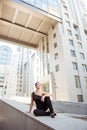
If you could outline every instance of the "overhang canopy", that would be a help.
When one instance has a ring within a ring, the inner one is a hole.
[[[29,8],[19,4],[10,0],[0,0],[0,39],[2,39],[17,43],[33,47],[37,47],[39,42],[41,38],[48,34],[48,33],[50,26],[54,25],[58,22],[57,21],[42,14],[38,12],[36,12]]]

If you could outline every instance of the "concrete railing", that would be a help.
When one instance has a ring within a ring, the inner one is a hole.
[[[22,111],[21,109],[17,109],[14,104],[14,106],[10,105],[12,104],[7,103],[4,101],[0,100],[0,130],[55,130],[49,126],[48,126],[42,122],[39,121],[34,118],[35,117],[28,114],[27,113]]]
[[[61,113],[65,112],[63,113],[69,113],[80,114],[87,115],[87,103],[80,102],[78,103],[73,102],[59,101],[53,101],[53,105],[56,112],[63,112]]]

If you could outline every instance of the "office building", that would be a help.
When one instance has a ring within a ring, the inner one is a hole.
[[[87,12],[84,5],[83,0],[28,0],[10,0],[12,1],[6,0],[8,1],[4,0],[1,2],[0,21],[0,38],[3,39],[13,42],[24,45],[29,46],[37,50],[37,57],[38,55],[37,64],[37,71],[35,75],[42,83],[43,90],[50,91],[48,92],[53,92],[53,98],[57,100],[62,100],[80,102],[80,101],[87,102]]]

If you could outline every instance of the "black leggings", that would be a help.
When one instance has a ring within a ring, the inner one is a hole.
[[[53,107],[51,102],[50,97],[45,97],[45,99],[43,103],[43,109],[39,109],[39,108],[36,109],[32,112],[37,116],[50,116],[51,113],[54,113]],[[49,110],[49,111],[46,110],[50,109]],[[46,111],[47,111],[47,112],[46,113]]]

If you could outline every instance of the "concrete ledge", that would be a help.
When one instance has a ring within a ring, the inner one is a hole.
[[[61,101],[54,101],[53,104],[54,108],[56,112],[69,113],[78,114],[87,115],[87,103],[80,102],[80,103],[71,102]]]
[[[0,130],[55,130],[49,126],[47,126],[47,125],[43,123],[38,120],[35,119],[34,116],[27,114],[20,109],[20,106],[18,110],[15,105],[15,103],[13,107],[10,103],[7,103],[3,101],[0,100]],[[22,107],[24,107],[23,104]]]
[[[41,117],[35,117],[32,113],[30,114],[25,112],[29,109],[29,106],[22,103],[20,103],[15,101],[3,99],[1,100],[0,101],[0,130],[87,130],[87,115],[83,115],[67,113],[57,113],[57,116],[54,118],[50,118],[49,116]],[[59,105],[57,104],[55,103],[55,105]]]

